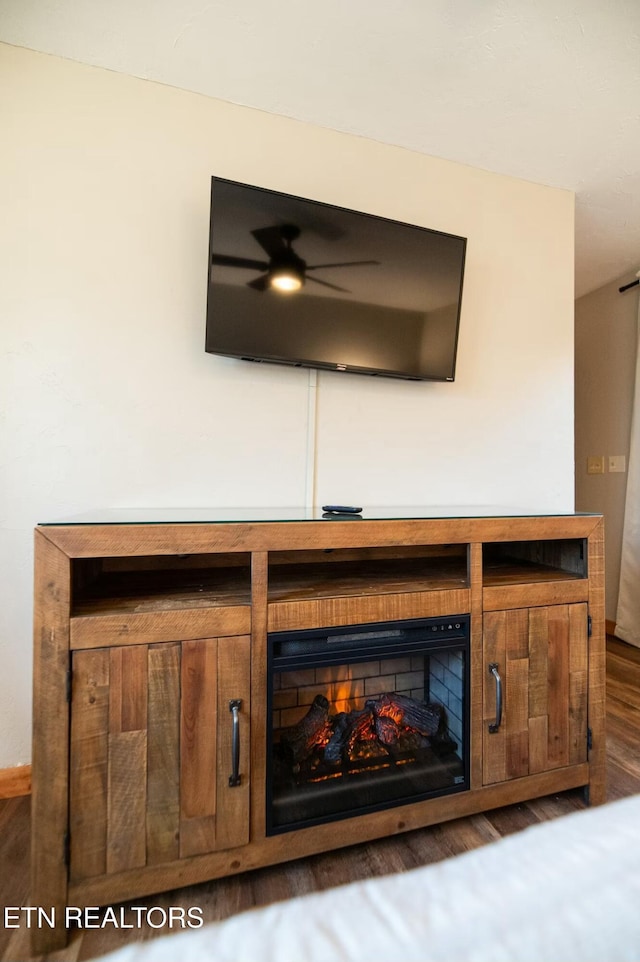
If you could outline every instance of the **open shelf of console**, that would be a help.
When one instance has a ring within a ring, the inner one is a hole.
[[[71,648],[89,648],[114,644],[150,642],[205,636],[212,634],[237,634],[250,631],[251,615],[250,554],[223,555],[155,556],[131,558],[87,558],[73,560],[73,586],[70,624]]]
[[[483,547],[483,584],[491,586],[578,579],[587,577],[587,546],[584,538],[558,539],[534,539],[527,541],[488,543]]]
[[[441,557],[427,557],[393,558],[369,560],[337,560],[323,564],[273,564],[269,570],[269,585],[268,598],[271,603],[343,596],[351,596],[467,588],[469,584],[466,556],[461,558]]]

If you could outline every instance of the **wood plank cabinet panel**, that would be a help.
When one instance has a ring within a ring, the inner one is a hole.
[[[73,682],[71,708],[70,879],[74,883],[105,874],[110,875],[245,844],[249,837],[249,775],[250,643],[248,635],[144,646],[79,651],[73,654]],[[228,703],[235,698],[241,699],[241,778],[238,787],[229,784],[232,762],[232,717]]]
[[[237,638],[218,638],[218,736],[216,750],[217,796],[216,849],[220,850],[244,845],[249,843],[251,714],[250,669],[251,644],[249,636]],[[232,787],[230,778],[233,768],[233,715],[231,711],[231,702],[239,702],[239,782]]]
[[[148,652],[147,786],[146,840],[147,864],[159,864],[179,858],[180,750],[180,663],[181,645],[177,643],[150,645]]]
[[[105,650],[84,652],[74,657],[72,696],[73,713],[70,729],[70,769],[69,830],[74,842],[71,851],[70,876],[71,882],[106,873],[107,788],[108,772],[109,689],[110,652]]]
[[[561,580],[544,582],[532,584],[524,583],[486,587],[486,582],[483,592],[483,607],[485,611],[497,611],[511,608],[516,609],[520,608],[561,604],[569,604],[588,601],[589,593],[589,581],[582,579],[575,580]]]
[[[107,839],[107,864],[106,869],[109,874],[146,865],[146,832],[145,828],[147,795],[147,735],[146,730],[109,734],[108,743]]]
[[[251,629],[251,610],[248,606],[187,608],[176,607],[163,611],[137,613],[78,615],[70,619],[70,646],[72,650],[178,641],[223,636],[234,636],[248,633]]]
[[[216,777],[216,752],[218,708],[217,701],[217,638],[195,642],[183,642],[182,649],[181,680],[182,690],[180,722],[180,856],[193,855],[215,847]]]
[[[370,595],[359,597],[341,597],[293,602],[275,602],[268,605],[268,631],[298,630],[322,626],[327,627],[363,623],[391,621],[406,619],[468,613],[470,609],[470,592],[468,588],[410,592],[395,594]]]
[[[586,603],[492,612],[484,614],[483,780],[485,785],[581,763],[587,761],[587,676],[588,648]],[[490,730],[497,722],[497,685],[489,667],[496,664],[502,683],[503,710],[501,722],[496,732]]]

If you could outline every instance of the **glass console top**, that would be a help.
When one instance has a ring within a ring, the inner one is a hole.
[[[60,525],[106,525],[161,524],[236,523],[301,522],[337,519],[344,519],[345,515],[326,516],[321,507],[310,508],[298,507],[157,507],[125,507],[92,510],[81,514],[40,522],[41,526]],[[591,512],[575,512],[571,510],[553,510],[494,505],[425,505],[416,507],[409,506],[383,507],[363,506],[362,514],[353,516],[351,520],[398,520],[421,519],[548,517],[592,516]]]

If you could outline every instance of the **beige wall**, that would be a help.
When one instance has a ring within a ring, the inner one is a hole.
[[[635,376],[636,332],[639,293],[637,287],[620,295],[618,288],[633,279],[627,275],[577,300],[575,322],[575,360],[576,510],[602,512],[605,517],[606,547],[606,618],[615,622],[618,589],[625,492],[627,474],[608,472],[608,456],[624,455],[628,465],[630,425]],[[593,455],[605,455],[605,474],[587,475],[587,458]]]
[[[6,45],[0,47],[0,247],[2,251],[0,391],[5,392],[1,451],[6,503],[0,573],[4,598],[0,611],[0,767],[28,760],[30,732],[31,534],[34,523],[100,507],[303,504],[313,474],[317,503],[400,504],[505,504],[552,511],[573,509],[573,194],[509,178]],[[307,431],[312,383],[307,371],[213,357],[204,353],[210,175],[215,174],[469,237],[456,381],[452,384],[409,383],[322,371],[318,376],[316,445]]]

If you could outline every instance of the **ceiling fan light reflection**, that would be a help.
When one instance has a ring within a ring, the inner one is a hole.
[[[301,289],[303,282],[301,276],[295,272],[286,270],[283,270],[272,273],[269,279],[269,285],[271,288],[281,292],[288,293],[296,292]]]

